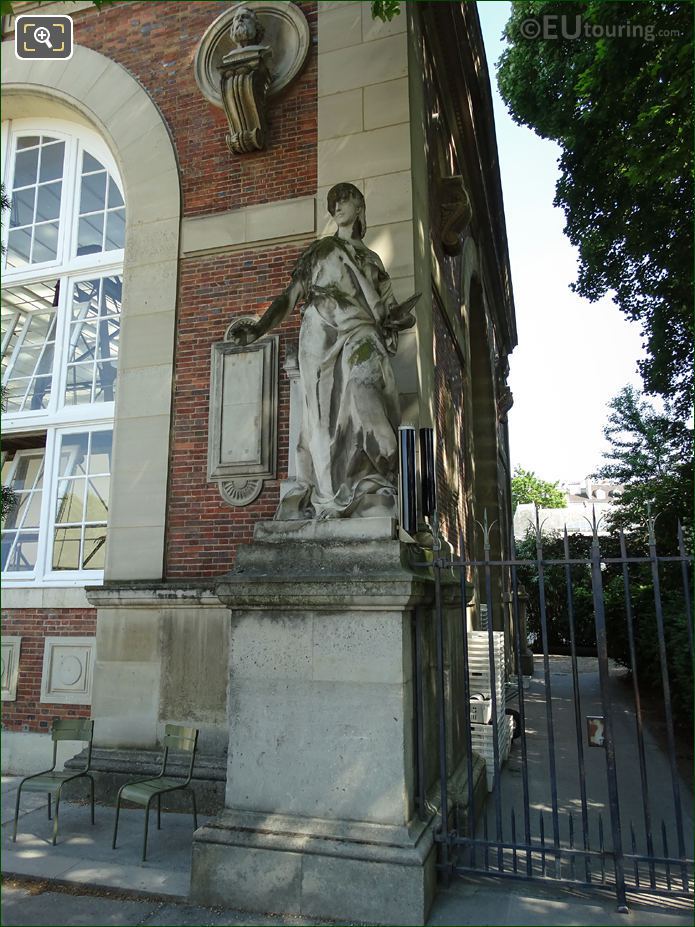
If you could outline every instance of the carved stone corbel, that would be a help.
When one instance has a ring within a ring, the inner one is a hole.
[[[472,205],[462,177],[456,175],[448,177],[442,177],[439,181],[440,217],[440,238],[443,249],[448,256],[455,256],[461,253],[462,247],[461,234],[472,220]]]
[[[272,53],[269,48],[260,47],[252,49],[244,49],[239,53],[233,52],[224,57],[221,69],[221,93],[231,132],[226,137],[227,145],[232,153],[241,154],[256,150],[261,150],[265,147],[267,127],[266,114],[266,97],[271,78],[267,63]]]
[[[305,61],[310,45],[310,30],[303,13],[295,4],[278,0],[249,0],[230,8],[214,21],[202,37],[195,58],[195,75],[199,88],[208,101],[225,109],[230,130],[226,140],[230,151],[237,155],[264,149],[267,141],[267,102],[294,79]]]

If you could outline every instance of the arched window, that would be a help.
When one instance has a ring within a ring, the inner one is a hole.
[[[117,389],[125,215],[123,189],[114,160],[100,137],[84,127],[48,118],[40,121],[18,120],[3,125],[3,184],[12,204],[3,219],[2,350],[3,415],[3,484],[13,487],[18,500],[2,526],[2,568],[5,582],[14,585],[61,585],[99,582],[103,575],[111,461],[111,438]]]

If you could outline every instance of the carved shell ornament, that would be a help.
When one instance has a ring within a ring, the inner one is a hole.
[[[228,504],[235,507],[248,505],[256,499],[263,488],[264,480],[255,480],[247,478],[240,478],[219,483],[219,490],[222,497]]]
[[[194,64],[196,81],[204,97],[211,103],[225,109],[230,129],[226,139],[231,152],[238,155],[265,148],[267,132],[267,101],[287,86],[298,74],[306,59],[310,45],[310,29],[302,11],[293,3],[274,0],[248,0],[229,8],[209,26],[199,43]]]

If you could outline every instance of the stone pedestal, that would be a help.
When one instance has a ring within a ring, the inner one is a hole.
[[[415,738],[412,625],[413,608],[431,602],[432,585],[404,568],[392,518],[360,518],[319,522],[274,522],[257,524],[253,543],[239,552],[236,570],[221,581],[216,593],[231,608],[228,765],[225,810],[211,825],[199,829],[194,837],[191,894],[195,902],[230,905],[252,911],[292,913],[319,918],[397,924],[424,924],[431,903],[435,880],[435,854],[431,820],[423,822],[415,814]]]

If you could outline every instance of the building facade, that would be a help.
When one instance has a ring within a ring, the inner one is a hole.
[[[293,473],[299,409],[296,395],[298,312],[279,329],[277,388],[268,472],[247,494],[247,478],[212,478],[209,466],[210,415],[223,414],[211,388],[212,353],[236,317],[260,314],[287,284],[295,261],[310,242],[331,230],[325,195],[336,182],[353,182],[367,199],[367,245],[381,256],[400,301],[419,291],[416,327],[402,335],[394,364],[404,424],[434,428],[440,533],[452,551],[481,544],[475,522],[497,522],[491,543],[504,553],[511,529],[506,414],[511,401],[505,378],[516,333],[487,65],[474,3],[410,3],[390,24],[372,20],[369,2],[246,3],[266,25],[280,71],[292,55],[296,73],[264,103],[267,123],[263,147],[241,153],[230,150],[228,114],[204,95],[205,50],[237,6],[229,2],[93,4],[42,4],[40,14],[69,13],[74,23],[74,53],[68,61],[19,61],[14,54],[14,21],[3,23],[3,180],[12,205],[3,227],[3,373],[7,402],[3,432],[3,483],[15,489],[18,502],[3,524],[3,764],[9,772],[32,771],[44,762],[53,717],[93,716],[97,760],[107,772],[125,752],[155,748],[167,721],[196,725],[213,796],[223,787],[229,720],[227,711],[229,610],[215,593],[216,580],[234,567],[237,551],[252,540],[254,524],[273,517],[285,479]],[[277,26],[280,8],[292,6],[292,23]],[[471,605],[472,623],[484,594],[479,589]],[[16,14],[35,12],[35,4],[17,4]]]

